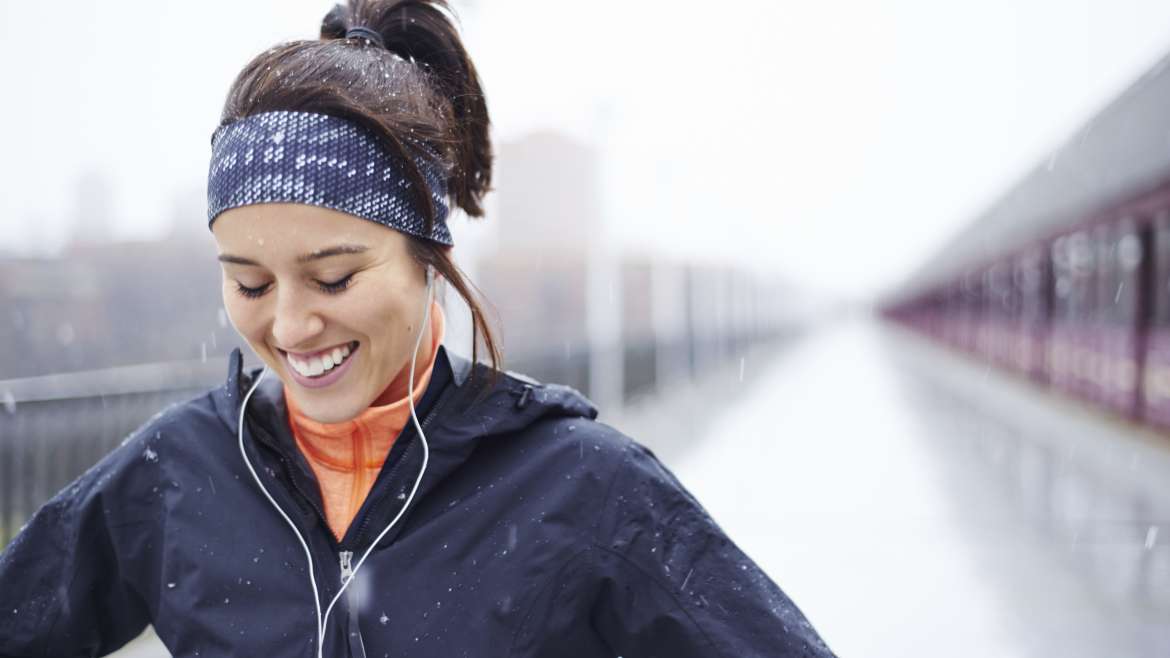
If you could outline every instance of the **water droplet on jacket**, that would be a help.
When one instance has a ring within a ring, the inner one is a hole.
[[[514,550],[518,542],[518,528],[516,524],[510,524],[508,529],[507,546],[508,551]]]

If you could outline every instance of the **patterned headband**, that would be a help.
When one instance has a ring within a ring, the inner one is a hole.
[[[414,158],[426,182],[438,216],[430,233],[399,159],[386,150],[372,133],[354,122],[334,116],[309,112],[275,111],[252,115],[220,127],[212,137],[212,153],[208,181],[208,229],[219,214],[230,208],[261,203],[300,203],[334,209],[413,235],[447,245],[454,245],[445,221],[449,213],[445,171],[436,156]]]

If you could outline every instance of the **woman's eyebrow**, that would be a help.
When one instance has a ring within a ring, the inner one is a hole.
[[[298,263],[304,263],[344,254],[359,254],[368,250],[367,246],[352,244],[341,244],[322,249],[306,254],[301,255],[296,258]],[[256,261],[246,258],[229,254],[219,254],[218,258],[220,262],[251,266],[261,266]]]

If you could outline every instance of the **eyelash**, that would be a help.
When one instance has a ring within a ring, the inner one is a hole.
[[[350,284],[354,275],[351,274],[336,282],[330,283],[317,282],[322,291],[331,294],[338,294],[344,291]],[[260,288],[249,288],[237,282],[237,292],[244,297],[249,298],[256,298],[262,296],[267,289],[267,285]]]

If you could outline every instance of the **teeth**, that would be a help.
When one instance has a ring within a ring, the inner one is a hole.
[[[290,356],[289,361],[298,373],[304,376],[311,376],[311,370],[308,364],[297,360]]]
[[[348,344],[321,356],[314,357],[307,362],[302,361],[291,355],[287,355],[288,361],[299,374],[308,377],[318,376],[338,365],[351,353],[350,345]]]

